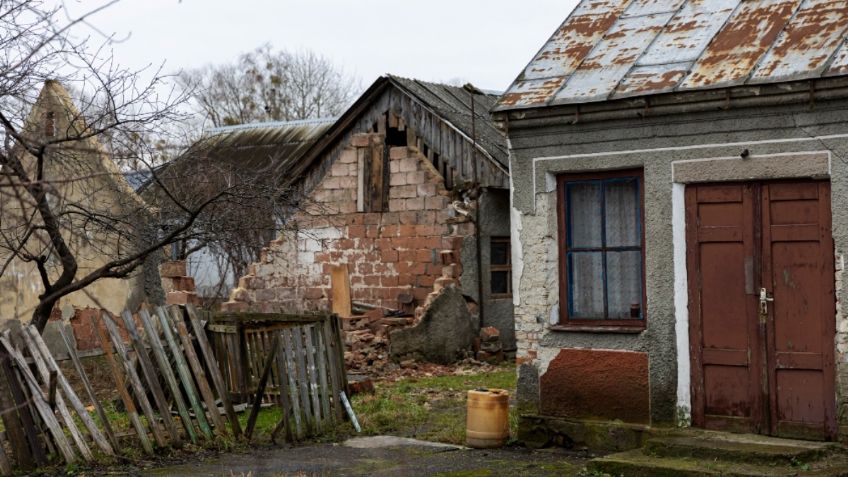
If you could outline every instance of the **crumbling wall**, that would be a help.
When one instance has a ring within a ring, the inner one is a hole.
[[[368,193],[363,168],[374,144],[384,144],[380,134],[359,134],[354,136],[325,176],[309,194],[303,210],[296,214],[290,228],[263,250],[260,261],[250,266],[248,275],[241,278],[229,301],[223,305],[223,310],[269,312],[324,311],[330,308],[330,267],[335,264],[348,264],[352,300],[393,309],[403,308],[398,298],[403,295],[412,295],[415,304],[423,304],[438,279],[443,286],[456,281],[462,272],[461,263],[456,263],[444,277],[441,252],[448,251],[460,258],[464,238],[473,236],[475,227],[468,217],[456,213],[443,179],[428,160],[414,147],[393,147],[388,150],[388,189],[385,209],[380,212],[362,212],[363,195]]]

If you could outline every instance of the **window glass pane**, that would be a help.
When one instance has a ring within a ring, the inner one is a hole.
[[[569,254],[569,283],[570,295],[569,304],[570,308],[569,316],[573,318],[586,319],[602,319],[604,315],[603,257],[603,252],[574,252]]]
[[[640,251],[628,251],[626,252],[607,252],[607,277],[608,311],[610,319],[642,319],[642,313],[642,257]]]
[[[634,178],[629,179],[606,181],[604,191],[606,212],[606,247],[638,246],[641,244],[639,226],[639,200],[638,181]]]
[[[603,246],[601,226],[601,181],[577,182],[567,184],[568,225],[569,243],[569,248],[597,248]]]
[[[509,288],[509,271],[492,271],[491,274],[491,294],[506,294],[510,293]]]
[[[510,262],[510,246],[509,242],[501,239],[493,239],[490,246],[491,262],[492,265],[508,265]]]

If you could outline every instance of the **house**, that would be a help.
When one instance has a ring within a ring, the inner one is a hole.
[[[186,177],[228,177],[237,183],[250,183],[255,194],[239,193],[239,201],[248,200],[248,195],[255,195],[253,202],[242,207],[231,207],[231,213],[218,214],[217,219],[230,223],[213,231],[215,236],[200,238],[208,244],[201,244],[196,240],[183,246],[172,247],[170,251],[173,259],[186,261],[184,283],[177,287],[196,291],[195,301],[211,306],[226,300],[245,268],[256,259],[255,254],[275,236],[282,226],[274,215],[269,213],[274,207],[272,195],[284,195],[282,189],[287,189],[289,171],[299,163],[303,155],[333,124],[337,118],[319,118],[306,120],[267,122],[214,128],[204,132],[204,136],[174,160],[158,168],[157,173],[160,181],[166,181],[173,190],[177,188],[201,195],[196,189],[221,185],[213,180],[185,180]],[[157,194],[162,189],[151,183],[149,171],[141,181],[140,193],[151,203],[160,202]],[[169,302],[187,301],[178,295],[184,290],[169,291]],[[173,204],[166,199],[161,201],[166,208]]]
[[[509,132],[512,184],[513,295],[518,346],[521,439],[540,445],[557,438],[598,445],[614,436],[633,446],[641,432],[653,427],[680,426],[827,440],[848,438],[848,332],[842,275],[848,240],[848,216],[844,213],[848,187],[848,6],[842,1],[679,0],[621,2],[582,0],[492,110],[498,122]]]
[[[479,317],[478,326],[498,327],[506,350],[514,349],[511,293],[507,149],[504,135],[495,128],[488,114],[498,96],[468,87],[449,86],[385,75],[377,80],[286,172],[303,197],[298,208],[278,239],[271,242],[223,306],[226,311],[328,311],[331,299],[331,273],[334,265],[346,265],[352,301],[370,306],[411,313],[417,308],[419,319],[432,298],[431,294],[449,286],[459,287]]]
[[[83,134],[84,116],[74,104],[66,89],[58,81],[46,81],[25,123],[24,133],[37,141],[51,142],[42,173],[48,189],[48,198],[57,216],[66,241],[78,262],[77,278],[84,276],[116,257],[119,251],[135,245],[104,227],[100,227],[94,217],[113,217],[128,221],[145,216],[146,206],[130,187],[102,144],[94,137],[75,138]],[[21,230],[32,229],[25,225],[39,215],[33,215],[34,204],[27,194],[16,194],[23,189],[7,176],[0,187],[4,188],[0,205],[0,221],[3,231],[3,244],[0,248],[0,261],[5,267],[0,277],[0,323],[12,320],[29,321],[44,289],[39,271],[34,261],[26,261],[12,251]],[[53,317],[71,321],[82,343],[81,352],[95,347],[87,316],[104,310],[115,315],[126,309],[135,311],[144,303],[161,303],[163,296],[157,268],[159,257],[153,255],[136,272],[126,278],[105,278],[97,280],[86,287],[61,298],[53,310]],[[45,273],[54,275],[60,267],[55,253],[45,253],[47,238],[36,231],[26,242],[26,250],[33,254],[46,254]],[[44,333],[49,343],[58,343],[52,324],[48,323]],[[26,167],[34,167],[35,157],[27,154],[21,161]]]

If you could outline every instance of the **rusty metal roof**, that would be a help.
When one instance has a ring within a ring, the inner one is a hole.
[[[848,74],[848,0],[582,0],[494,107],[498,111],[562,104],[584,103],[678,91],[689,91],[752,84],[776,83]]]

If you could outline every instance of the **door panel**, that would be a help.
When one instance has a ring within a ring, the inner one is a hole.
[[[818,182],[801,183],[780,183],[764,185],[762,195],[763,222],[763,286],[772,292],[774,300],[768,309],[768,357],[771,434],[789,437],[810,438],[835,437],[835,400],[833,374],[833,351],[835,332],[835,314],[833,256],[833,247],[830,222],[830,184]]]
[[[765,433],[780,436],[823,439],[836,437],[834,366],[835,315],[833,253],[830,218],[830,190],[827,182],[795,182],[700,185],[686,187],[687,261],[690,292],[690,351],[692,358],[693,424],[712,429]],[[761,308],[760,289],[764,289],[773,300]]]
[[[690,310],[697,310],[690,321],[693,372],[697,374],[693,382],[693,419],[696,425],[713,429],[753,432],[760,430],[762,418],[758,395],[760,383],[757,349],[756,304],[752,298],[755,286],[752,275],[754,248],[754,234],[749,225],[753,218],[755,204],[751,187],[737,184],[706,187],[687,187],[687,221],[689,282],[697,292],[690,293]]]

